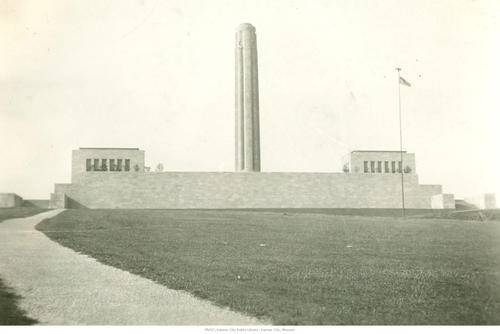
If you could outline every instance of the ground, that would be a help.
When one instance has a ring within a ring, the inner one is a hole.
[[[5,220],[9,219],[25,217],[31,216],[48,210],[48,209],[33,207],[16,207],[12,208],[0,208],[0,223]]]
[[[252,316],[272,319],[274,324],[300,325],[345,324],[500,324],[500,224],[498,211],[466,218],[475,220],[435,219],[427,211],[419,218],[375,217],[353,216],[361,212],[348,211],[351,216],[338,215],[339,211],[317,210],[232,211],[228,210],[69,210],[36,226],[52,239],[79,252],[90,255],[102,262],[154,280],[171,288],[185,290],[215,303]],[[439,215],[458,218],[455,214],[442,211]]]
[[[0,277],[0,325],[28,325],[36,323],[36,320],[30,318],[25,315],[23,311],[19,309],[18,304],[19,296],[2,282]],[[31,207],[22,208],[0,208],[0,223],[6,219],[27,217],[47,210],[45,209],[35,208]],[[1,271],[0,276],[1,278]]]

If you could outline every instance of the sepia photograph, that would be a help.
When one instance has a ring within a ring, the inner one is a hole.
[[[493,330],[500,322],[500,97],[500,2],[495,0],[141,0],[0,0],[0,332],[18,329],[87,331],[90,326],[108,326],[95,330],[217,333],[222,332],[270,332],[297,333],[354,330],[423,326],[436,331],[467,325],[468,331]]]

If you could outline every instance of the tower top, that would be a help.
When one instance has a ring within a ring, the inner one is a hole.
[[[256,30],[254,26],[252,24],[248,23],[241,23],[236,29],[237,31],[248,30],[254,31]]]

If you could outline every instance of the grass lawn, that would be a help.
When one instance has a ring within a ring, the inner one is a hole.
[[[37,323],[37,321],[26,316],[23,311],[18,308],[17,304],[20,297],[17,295],[6,286],[4,284],[0,278],[0,325],[31,325]]]
[[[29,325],[37,323],[37,321],[26,316],[22,310],[18,308],[17,304],[20,297],[4,284],[0,278],[0,325]],[[47,210],[48,209],[17,207],[19,208],[0,208],[0,223],[7,219],[25,217],[37,214]]]
[[[37,227],[52,239],[105,263],[154,280],[171,288],[189,291],[197,296],[246,314],[269,319],[276,325],[365,324],[500,324],[500,221],[479,222],[475,221],[385,217],[344,216],[321,213],[303,213],[299,211],[161,210],[68,210],[57,216],[42,222]]]
[[[31,216],[48,210],[48,209],[33,207],[16,207],[12,208],[0,208],[0,223],[5,220],[15,218],[19,218]]]

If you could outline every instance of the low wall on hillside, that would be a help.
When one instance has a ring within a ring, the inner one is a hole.
[[[23,202],[23,206],[26,207],[49,208],[49,200],[39,200],[29,199],[25,199]]]
[[[19,207],[23,205],[23,198],[14,193],[0,193],[0,208]]]
[[[431,198],[431,205],[433,209],[455,209],[455,202],[454,195],[452,194],[439,194],[437,195],[433,195]]]
[[[396,208],[401,207],[401,175],[395,174],[299,173],[250,173],[212,172],[120,173],[89,172],[79,176],[74,184],[56,184],[52,207],[66,206],[72,208],[84,207],[89,208]],[[433,185],[419,185],[417,175],[405,175],[405,206],[409,208],[431,208],[431,196],[441,193],[441,186]]]

